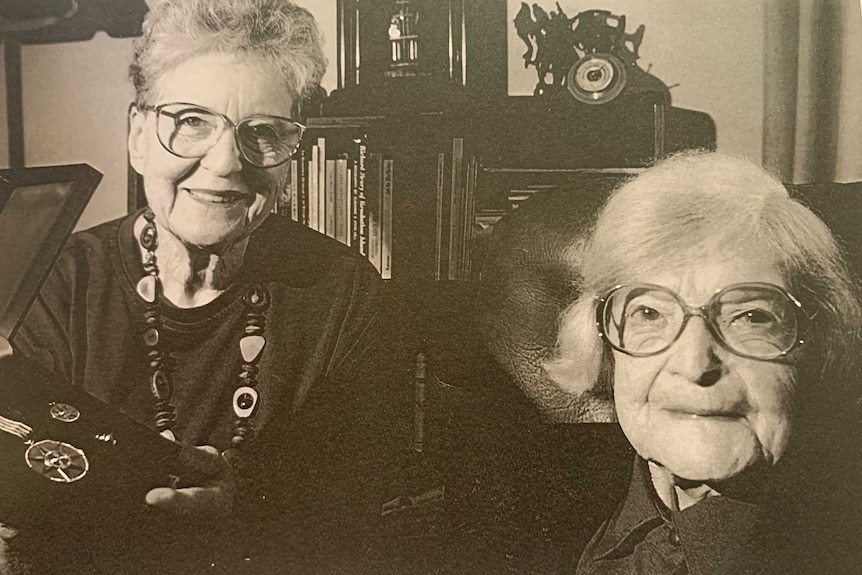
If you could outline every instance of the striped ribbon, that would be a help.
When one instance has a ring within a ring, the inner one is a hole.
[[[25,424],[2,416],[0,416],[0,431],[2,431],[19,437],[25,439],[32,433],[33,429]]]

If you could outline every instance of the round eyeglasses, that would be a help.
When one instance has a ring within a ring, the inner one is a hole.
[[[679,339],[691,317],[702,316],[711,333],[722,346],[737,355],[747,358],[761,360],[773,360],[784,356],[804,341],[800,338],[807,320],[800,303],[791,295],[778,286],[766,283],[745,283],[730,285],[715,293],[706,304],[698,308],[689,307],[675,292],[662,286],[643,284],[616,286],[598,300],[596,320],[599,333],[614,349],[635,357],[646,357],[659,354],[667,350]]]
[[[235,123],[225,115],[198,105],[186,103],[167,103],[156,106],[146,106],[141,109],[155,112],[158,138],[162,146],[171,153],[182,158],[200,158],[207,154],[217,143],[226,129],[232,128],[241,155],[249,163],[260,168],[272,168],[284,163],[298,150],[305,126],[289,118],[264,115],[254,115]]]

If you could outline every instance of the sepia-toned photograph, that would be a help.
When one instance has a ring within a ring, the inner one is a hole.
[[[862,4],[861,0],[537,0],[0,0],[0,575],[848,575],[862,572]]]

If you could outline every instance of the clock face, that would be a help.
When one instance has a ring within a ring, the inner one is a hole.
[[[622,62],[615,56],[608,54],[591,54],[581,59],[572,66],[567,76],[567,89],[578,101],[589,104],[602,104],[610,101],[617,97],[626,86],[626,71]]]

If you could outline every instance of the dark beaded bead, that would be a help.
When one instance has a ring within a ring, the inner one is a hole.
[[[259,374],[259,369],[256,365],[244,363],[242,366],[242,373],[247,373],[253,376]]]
[[[238,396],[236,401],[237,405],[240,409],[248,409],[252,407],[255,402],[255,398],[249,393],[243,393]]]
[[[168,402],[172,394],[172,385],[167,375],[161,370],[155,370],[151,377],[151,393],[156,399]]]
[[[245,294],[243,298],[243,301],[247,308],[251,310],[260,312],[265,310],[269,307],[270,301],[270,295],[268,291],[264,286],[256,284],[250,287]]]
[[[245,439],[253,439],[255,435],[255,431],[248,419],[244,419],[243,424],[235,426],[235,434]]]
[[[149,347],[154,347],[158,345],[160,337],[158,329],[154,327],[150,327],[144,332],[143,336],[143,340],[145,344]]]
[[[158,246],[158,238],[156,232],[155,224],[149,223],[141,230],[140,241],[143,248],[148,251],[155,251]]]

